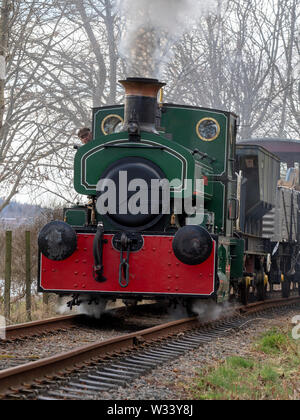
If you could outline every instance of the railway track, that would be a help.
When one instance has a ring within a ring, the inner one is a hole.
[[[50,318],[42,320],[7,326],[5,330],[5,339],[0,339],[0,343],[4,341],[9,342],[16,340],[21,340],[33,337],[42,336],[78,327],[84,325],[91,325],[91,319],[82,314],[74,314],[72,315],[68,315]],[[131,308],[121,307],[109,310],[104,313],[104,317],[107,315],[118,315],[119,317],[126,316],[131,316],[135,314],[140,315],[144,313],[148,315],[152,313],[155,314],[160,313],[162,316],[163,312],[164,306],[157,304],[146,304]],[[247,305],[247,307],[255,307],[256,301]],[[272,294],[272,298],[277,298],[276,292]],[[295,293],[292,297],[296,297]],[[278,301],[282,301],[281,297]]]
[[[11,341],[45,334],[63,330],[76,327],[78,323],[82,318],[81,315],[71,315],[65,316],[55,317],[43,320],[14,325],[6,327],[5,334],[5,341]]]
[[[220,337],[224,337],[259,317],[273,317],[296,306],[300,307],[300,297],[293,297],[288,299],[279,299],[255,303],[235,309],[235,313],[230,315],[225,313],[222,319],[215,322],[202,323],[195,317],[171,322],[101,342],[81,347],[68,352],[13,368],[0,371],[0,394],[1,398],[60,399],[78,399],[89,398],[95,394],[110,390],[121,386],[125,386],[136,378],[145,374],[150,370],[208,342]]]
[[[7,326],[5,329],[5,338],[0,340],[0,342],[8,342],[46,335],[83,326],[95,326],[100,323],[97,320],[81,314],[76,314],[72,315],[68,315],[50,318],[42,320]],[[145,304],[143,305],[139,305],[135,307],[120,307],[107,310],[101,315],[101,322],[105,323],[114,318],[116,319],[127,318],[135,316],[142,316],[144,315],[151,316],[151,314],[159,314],[162,316],[164,312],[164,306],[157,304]]]

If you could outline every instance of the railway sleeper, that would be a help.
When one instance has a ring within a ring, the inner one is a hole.
[[[186,352],[189,349],[185,347],[184,346],[172,343],[169,344],[164,347],[168,349],[172,349],[178,351],[178,353],[182,353],[182,354]]]
[[[93,392],[87,390],[74,388],[65,386],[58,389],[57,392],[59,393],[59,391],[64,391],[71,394],[66,394],[66,396],[68,396],[72,395],[72,398],[74,398],[78,399],[79,395],[77,394],[92,395],[93,395]],[[59,396],[59,394],[57,395]]]
[[[163,358],[165,358],[167,360],[173,357],[173,356],[177,356],[177,353],[175,352],[158,351],[152,350],[150,350],[145,353],[146,354],[157,356]]]
[[[126,363],[129,363],[139,368],[142,368],[149,371],[153,369],[153,363],[149,363],[142,360],[132,359],[124,359],[125,364]]]
[[[111,383],[99,382],[95,380],[91,380],[82,378],[83,379],[79,379],[80,383],[87,384],[87,385],[102,386],[106,388],[104,389],[109,389],[118,388],[119,386],[119,384]]]
[[[109,388],[107,385],[103,386],[98,384],[96,385],[92,385],[83,383],[69,382],[69,387],[73,387],[85,390],[94,390],[105,391],[109,389]]]
[[[121,371],[118,369],[109,368],[105,368],[101,371],[115,374],[122,374],[119,376],[128,377],[126,378],[136,377],[138,375],[137,373],[129,372],[125,370]]]
[[[108,372],[101,370],[96,372],[102,376],[105,376],[110,378],[113,379],[119,379],[123,378],[125,382],[130,378],[131,378],[131,376],[127,374],[120,374],[120,371],[118,374],[111,372],[108,371]]]
[[[156,362],[159,362],[165,360],[165,357],[160,357],[153,355],[151,355],[147,353],[140,353],[139,356],[144,358],[144,359]]]
[[[61,400],[70,399],[78,399],[78,395],[69,393],[55,391],[51,391],[46,395],[51,397],[47,399],[55,399],[50,396],[57,397]],[[38,398],[39,399],[41,399],[40,395]]]
[[[127,382],[128,381],[118,379],[116,378],[108,377],[101,375],[99,375],[91,374],[87,377],[93,380],[98,380],[102,382],[106,382],[112,384],[117,384],[120,386],[125,386]]]
[[[130,358],[126,358],[125,360],[131,362],[138,362],[139,364],[143,364],[149,367],[153,367],[157,365],[157,362],[152,361],[151,363],[148,359],[148,361],[141,357],[135,356],[131,356]]]
[[[172,343],[174,345],[178,345],[183,347],[184,348],[190,349],[194,349],[195,345],[187,342],[186,341],[185,339],[181,339],[183,340],[179,340]]]
[[[115,368],[127,371],[134,373],[139,374],[145,371],[145,369],[139,368],[137,368],[131,365],[132,366],[125,366],[121,364],[115,364],[110,367]]]

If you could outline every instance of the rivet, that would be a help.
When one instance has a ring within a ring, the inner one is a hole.
[[[86,273],[82,273],[82,276],[86,276]]]
[[[75,263],[79,263],[79,260],[77,259],[76,258]]]
[[[57,270],[53,269],[52,268],[52,272],[55,272]]]
[[[81,261],[84,263],[86,263],[88,261],[84,259],[84,260]]]
[[[73,273],[76,275],[78,275],[78,272],[76,271]]]

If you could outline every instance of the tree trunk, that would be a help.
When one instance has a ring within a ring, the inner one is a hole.
[[[31,269],[31,262],[30,235],[31,231],[26,231],[25,235],[25,239],[26,259],[26,315],[27,321],[31,321]]]
[[[0,58],[1,62],[0,65],[4,65],[4,69],[0,73],[4,73],[0,77],[4,77],[0,79],[0,142],[1,140],[1,131],[3,126],[5,105],[4,87],[5,85],[5,64],[8,51],[8,42],[9,20],[9,14],[11,6],[11,0],[2,0],[2,3],[0,11],[1,15],[0,16]]]
[[[11,283],[12,249],[12,231],[7,231],[6,234],[6,246],[5,267],[5,280],[4,301],[4,315],[8,324],[10,317],[10,303],[11,287]]]

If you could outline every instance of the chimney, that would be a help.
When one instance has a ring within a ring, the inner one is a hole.
[[[130,121],[138,122],[141,131],[144,131],[157,133],[156,126],[156,119],[158,106],[157,97],[159,90],[167,84],[159,82],[157,79],[139,78],[128,78],[119,82],[125,89],[125,99],[124,122],[124,130],[128,130],[128,125]]]

